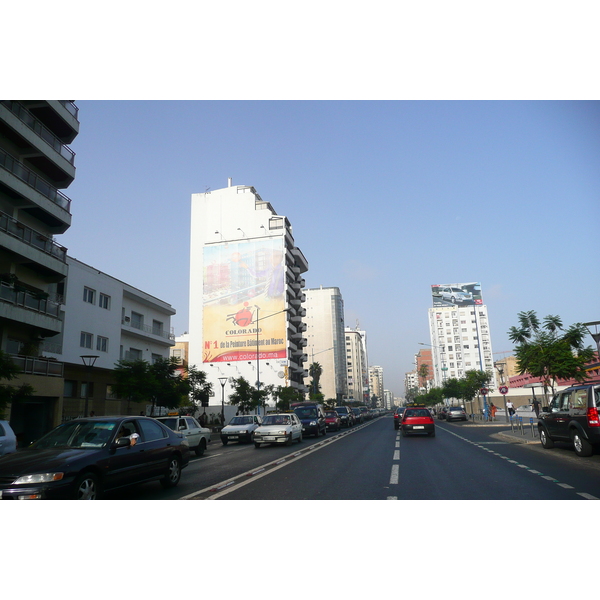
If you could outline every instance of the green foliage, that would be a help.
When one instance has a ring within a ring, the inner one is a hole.
[[[273,395],[277,398],[276,403],[276,410],[286,411],[290,410],[291,403],[302,402],[304,398],[303,394],[293,387],[285,386],[279,386],[274,390]]]
[[[234,391],[228,396],[230,404],[238,407],[238,409],[242,414],[246,414],[256,409],[258,405],[259,397],[257,393],[258,390],[253,386],[244,377],[230,378],[230,384]]]
[[[320,378],[322,374],[322,366],[317,362],[313,362],[309,367],[309,374],[312,379],[310,387],[310,399],[315,401],[318,399],[312,397],[313,395],[317,396],[319,393],[321,388],[320,383]],[[321,400],[325,397],[321,394]]]
[[[190,389],[190,398],[193,404],[198,407],[202,406],[207,407],[213,390],[213,384],[207,381],[207,376],[205,372],[198,370],[195,366],[191,366],[186,370],[187,379]]]
[[[4,384],[0,384],[0,419],[4,418],[4,411],[8,405],[22,401],[31,398],[35,391],[33,387],[28,384],[23,384],[17,387],[12,385]],[[18,377],[20,370],[13,361],[9,354],[0,351],[0,381],[11,381]]]
[[[119,360],[113,372],[116,381],[112,386],[113,391],[118,397],[128,399],[134,402],[152,402],[152,414],[156,405],[170,409],[179,407],[182,402],[188,402],[190,390],[190,384],[179,371],[179,365],[177,360],[173,358],[167,359],[158,359],[152,365],[143,360]]]
[[[555,315],[547,315],[541,323],[534,310],[518,312],[519,327],[512,326],[508,332],[509,339],[516,344],[515,354],[517,359],[517,369],[519,374],[529,373],[532,377],[541,377],[546,392],[549,387],[554,394],[555,380],[573,378],[580,383],[589,377],[585,370],[585,365],[594,357],[594,350],[589,346],[584,346],[584,340],[588,331],[582,323],[575,323],[565,330],[561,318]]]

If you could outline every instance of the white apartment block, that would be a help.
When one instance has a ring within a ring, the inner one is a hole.
[[[371,400],[367,406],[372,406],[372,397],[376,396],[377,398],[375,407],[382,407],[383,405],[384,395],[383,368],[379,366],[371,366],[369,369],[369,376],[371,395]]]
[[[493,356],[490,332],[486,305],[471,305],[462,307],[458,305],[446,306],[429,308],[429,324],[435,386],[440,387],[449,378],[461,378],[468,370],[481,370],[490,373],[492,378],[489,384],[490,389],[497,389],[496,375],[493,363]]]
[[[405,396],[408,395],[409,391],[414,389],[418,390],[419,386],[419,378],[416,370],[409,372],[405,373]]]
[[[348,392],[347,368],[343,301],[339,287],[322,287],[305,290],[306,322],[307,326],[306,335],[307,343],[306,350],[309,360],[309,364],[316,362],[322,366],[322,374],[320,380],[321,392],[326,400],[335,399],[338,403],[347,398]],[[308,389],[310,385],[311,378],[307,376],[305,383]]]
[[[368,404],[370,396],[367,353],[366,332],[358,329],[351,329],[347,326],[345,329],[347,383],[348,389],[348,401],[363,404]]]
[[[230,379],[243,377],[253,386],[291,386],[303,392],[307,361],[304,316],[304,274],[308,269],[308,262],[294,241],[291,225],[286,217],[278,214],[270,203],[263,200],[253,187],[245,185],[233,185],[230,179],[226,188],[191,195],[190,299],[188,364],[206,372],[215,392],[210,404],[220,405],[232,391]]]
[[[69,269],[66,283],[57,285],[57,295],[62,298],[61,316],[63,323],[62,332],[42,344],[43,356],[64,362],[64,386],[62,420],[83,415],[86,391],[88,395],[88,412],[92,410],[98,415],[111,414],[137,414],[147,407],[138,405],[125,406],[111,395],[112,371],[119,359],[133,360],[138,359],[151,363],[160,358],[169,358],[170,350],[176,343],[169,323],[175,311],[169,304],[69,256],[67,262]],[[92,369],[85,367],[82,357],[94,357]]]

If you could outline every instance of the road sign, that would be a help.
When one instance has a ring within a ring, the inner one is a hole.
[[[489,390],[486,388],[481,388],[480,393],[484,395],[486,395],[487,394]]]
[[[500,386],[499,388],[499,392],[502,394],[507,394],[508,392],[508,387],[506,386]]]

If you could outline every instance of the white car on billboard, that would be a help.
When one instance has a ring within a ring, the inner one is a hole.
[[[443,300],[450,302],[454,304],[465,302],[474,300],[472,294],[459,287],[453,287],[447,286],[443,287],[439,290],[439,294]]]

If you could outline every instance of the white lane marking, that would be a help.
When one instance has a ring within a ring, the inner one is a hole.
[[[579,495],[586,499],[593,500],[597,500],[600,499],[590,494],[584,493],[578,493],[578,495]]]
[[[400,451],[398,450],[396,450],[394,451],[393,460],[396,460],[394,461],[400,460]]]
[[[557,483],[557,485],[566,489],[574,489],[574,487],[568,484],[562,483]]]
[[[388,495],[387,500],[396,500],[398,499],[397,496],[389,496]]]
[[[393,465],[391,471],[390,481],[390,485],[397,485],[399,481],[399,465]]]

